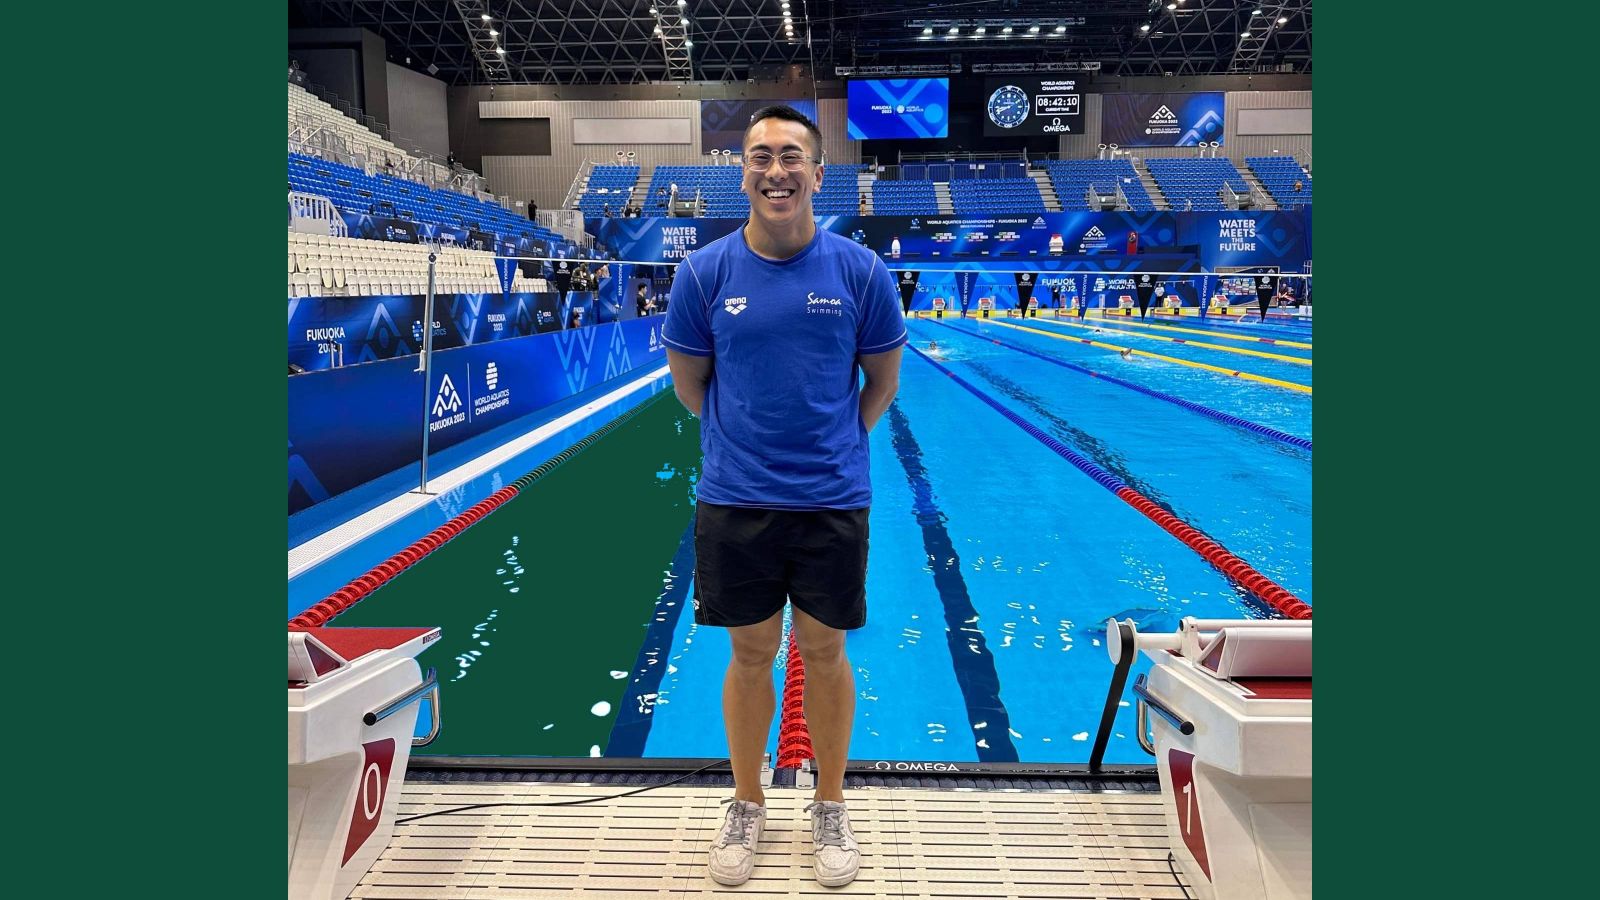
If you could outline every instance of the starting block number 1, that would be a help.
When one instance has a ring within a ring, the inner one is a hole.
[[[1168,766],[1173,800],[1180,825],[1184,843],[1207,878],[1211,876],[1193,772],[1193,755],[1173,748],[1168,755]]]

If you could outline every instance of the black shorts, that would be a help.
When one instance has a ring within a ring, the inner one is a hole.
[[[694,585],[695,621],[705,626],[734,627],[760,623],[781,611],[787,598],[797,608],[833,629],[850,630],[864,626],[866,618],[865,582],[868,548],[868,509],[795,511],[722,506],[698,502],[695,529],[696,560]]]

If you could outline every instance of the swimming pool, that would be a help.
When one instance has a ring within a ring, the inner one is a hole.
[[[959,762],[1081,763],[1087,759],[1112,668],[1102,645],[1105,618],[1131,616],[1147,628],[1171,629],[1180,616],[1225,617],[1270,615],[1268,606],[1105,485],[1125,485],[1195,528],[1307,603],[1311,603],[1311,394],[1081,343],[1079,337],[1310,386],[1310,365],[1144,338],[1112,320],[1099,335],[1045,320],[912,320],[899,396],[871,436],[873,483],[867,625],[848,639],[858,695],[851,758]],[[338,618],[337,625],[438,624],[444,637],[421,658],[441,671],[445,726],[429,755],[725,757],[719,698],[729,647],[722,632],[693,624],[691,519],[698,468],[698,422],[664,391],[599,440]],[[1134,740],[1132,708],[1124,707],[1106,755],[1107,762],[1148,763]],[[1226,340],[1226,324],[1218,337],[1149,332],[1309,360],[1311,350]],[[1257,331],[1308,344],[1306,337],[1268,325]],[[773,675],[780,692],[784,659],[780,653]]]

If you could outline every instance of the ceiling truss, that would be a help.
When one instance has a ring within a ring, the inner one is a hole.
[[[1311,0],[1276,0],[1262,3],[1221,0],[968,0],[955,4],[921,0],[788,0],[663,0],[289,0],[290,27],[359,27],[383,37],[392,60],[435,75],[450,84],[619,84],[698,81],[731,82],[788,77],[800,67],[828,80],[855,73],[923,70],[956,73],[1032,66],[1036,71],[1095,71],[1126,76],[1311,71]],[[792,17],[792,35],[785,27],[784,15]]]

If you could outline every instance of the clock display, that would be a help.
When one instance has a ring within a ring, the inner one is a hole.
[[[1005,128],[1013,128],[1023,123],[1029,115],[1029,100],[1027,94],[1019,87],[1007,84],[992,92],[987,105],[987,115],[995,125]]]

